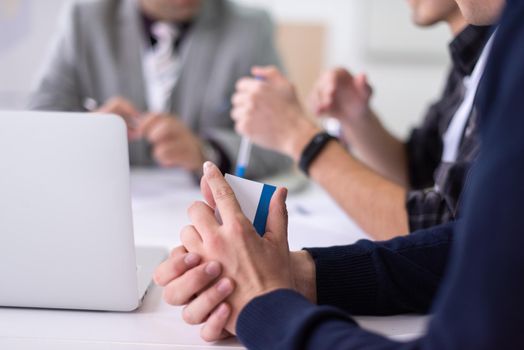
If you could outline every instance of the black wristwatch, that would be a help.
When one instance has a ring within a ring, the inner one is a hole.
[[[338,140],[337,138],[331,135],[326,132],[321,132],[316,134],[303,150],[299,162],[299,167],[305,174],[309,176],[309,169],[311,164],[324,148],[330,140]]]

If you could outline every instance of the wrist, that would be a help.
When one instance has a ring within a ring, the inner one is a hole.
[[[303,250],[303,251],[290,252],[291,267],[295,286],[295,290],[301,294],[312,303],[316,303],[317,298],[316,293],[316,268],[315,263],[312,257],[308,252]]]
[[[299,161],[303,151],[306,146],[312,139],[316,135],[323,130],[312,122],[304,119],[299,122],[296,126],[288,139],[288,144],[285,148],[285,153],[293,159],[296,164]]]
[[[370,126],[373,122],[373,120],[376,116],[372,109],[368,106],[359,113],[352,113],[355,114],[351,117],[340,118],[339,120],[342,128],[346,131],[356,131],[364,129]]]

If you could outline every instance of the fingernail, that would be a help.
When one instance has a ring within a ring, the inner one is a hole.
[[[226,295],[231,293],[233,288],[232,289],[232,285],[229,279],[223,279],[218,283],[217,288],[217,289],[221,294]]]
[[[200,257],[196,254],[192,253],[188,253],[184,258],[184,261],[188,267],[192,267],[197,265],[200,260]]]
[[[204,173],[212,167],[213,163],[209,161],[206,161],[203,165],[203,169]]]
[[[220,265],[216,262],[211,262],[206,266],[205,271],[206,273],[211,276],[214,277],[218,276],[220,273]]]

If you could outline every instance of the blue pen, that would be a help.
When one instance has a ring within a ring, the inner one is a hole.
[[[245,177],[247,167],[249,163],[252,145],[251,141],[246,137],[242,137],[242,138],[238,155],[236,168],[235,175],[239,177]],[[264,80],[263,77],[256,76],[255,79],[258,80]]]
[[[242,138],[239,151],[236,168],[235,175],[239,177],[245,177],[246,170],[249,163],[250,156],[252,145],[250,141],[247,137],[242,137]]]

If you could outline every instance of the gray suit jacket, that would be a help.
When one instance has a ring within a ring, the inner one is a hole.
[[[100,104],[115,96],[122,96],[133,102],[137,108],[147,111],[147,106],[142,63],[142,52],[145,42],[143,25],[136,0],[99,0],[73,2],[63,19],[59,33],[30,100],[30,109],[81,111],[86,98],[92,98]],[[239,6],[227,0],[203,0],[203,8],[183,43],[181,49],[182,71],[171,97],[171,112],[178,115],[193,131],[204,139],[214,140],[227,155],[231,162],[235,163],[241,137],[234,132],[234,125],[230,117],[230,99],[238,78],[249,75],[252,65],[281,65],[274,45],[272,24],[268,15],[262,11]],[[290,160],[273,152],[254,147],[247,176],[257,178],[290,167]],[[132,165],[153,165],[148,145],[145,141],[130,143],[130,156]]]

